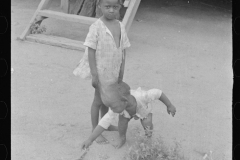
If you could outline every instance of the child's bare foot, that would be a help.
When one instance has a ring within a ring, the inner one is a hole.
[[[113,125],[110,125],[108,129],[108,131],[118,131],[118,127]]]
[[[99,136],[98,137],[95,141],[99,144],[108,144],[109,143],[107,139],[101,135]]]
[[[145,135],[147,138],[151,138],[153,133],[153,130],[150,129],[150,126],[147,126],[145,129]]]
[[[126,141],[126,136],[122,137],[120,137],[119,141],[120,142],[116,145],[113,146],[117,149],[121,148],[125,143]]]
[[[147,138],[151,138],[152,136],[152,132],[146,131],[145,130],[145,135]]]

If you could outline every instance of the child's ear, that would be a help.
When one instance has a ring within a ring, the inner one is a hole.
[[[121,98],[121,102],[122,101],[125,103],[129,102],[128,101],[128,99],[126,97],[122,96]]]

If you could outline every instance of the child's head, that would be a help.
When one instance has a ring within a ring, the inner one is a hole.
[[[128,97],[130,94],[130,87],[125,83],[123,82],[119,84],[117,83],[116,83],[101,89],[101,98],[103,102],[106,106],[111,108],[113,112],[118,113],[120,113],[127,107],[128,103]]]
[[[101,9],[103,15],[106,19],[111,20],[116,19],[116,17],[119,13],[119,11],[122,5],[122,0],[98,0],[98,4],[97,2],[99,8]]]

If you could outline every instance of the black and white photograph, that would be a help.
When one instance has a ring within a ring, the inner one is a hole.
[[[11,160],[18,160],[229,160],[233,159],[232,150],[232,92],[233,86],[232,49],[232,0],[11,0]]]

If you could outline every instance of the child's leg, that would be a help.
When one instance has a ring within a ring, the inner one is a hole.
[[[119,143],[116,147],[116,148],[120,148],[121,147],[125,144],[126,140],[126,132],[128,127],[128,123],[130,119],[126,118],[122,115],[119,115],[118,129],[120,138],[120,142]]]
[[[145,131],[145,135],[148,137],[151,137],[152,135],[153,126],[152,121],[152,113],[149,113],[146,119],[145,117],[142,121],[141,119],[141,123]]]
[[[95,128],[98,124],[99,116],[99,112],[101,105],[101,101],[99,92],[96,88],[95,90],[93,102],[91,108],[91,114],[92,126],[92,130],[96,129]]]
[[[110,125],[108,129],[106,130],[111,131],[118,131],[118,126]]]
[[[102,104],[101,97],[100,99],[100,94],[99,90],[95,89],[94,99],[91,107],[91,112],[92,128],[92,132],[98,124],[99,118],[99,111]],[[107,143],[107,139],[105,138],[101,135],[96,139],[97,144],[98,143]]]

